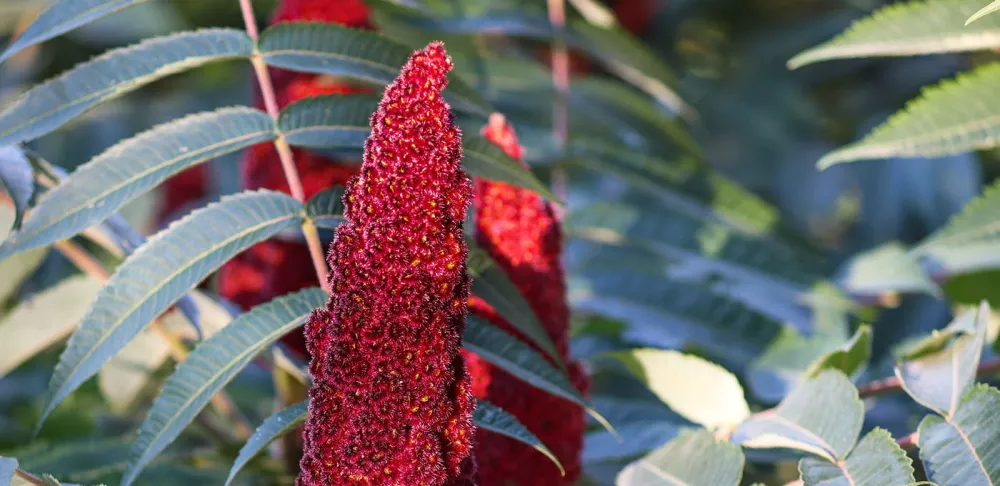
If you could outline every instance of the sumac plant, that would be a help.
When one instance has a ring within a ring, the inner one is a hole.
[[[994,302],[1000,265],[1000,189],[991,188],[918,238],[892,233],[858,249],[839,243],[852,223],[801,225],[791,220],[814,200],[805,182],[793,177],[800,199],[776,206],[719,165],[734,153],[752,159],[748,132],[791,140],[735,99],[741,65],[766,73],[774,67],[739,49],[742,29],[717,21],[721,10],[649,0],[414,0],[311,0],[186,2],[130,0],[0,1],[0,27],[13,30],[0,58],[0,388],[0,485],[121,484],[495,486],[1000,485],[1000,391],[989,383],[1000,370]],[[990,61],[1000,46],[1000,1],[913,0],[882,7],[834,38],[790,58],[790,68],[849,58],[976,54],[961,58],[969,72],[928,89],[864,138],[823,155],[809,177],[843,177],[846,162],[887,158],[911,168],[921,159],[940,158],[941,172],[865,182],[912,205],[938,210],[951,201],[920,192],[940,182],[956,186],[945,160],[996,147],[1000,138],[1000,67]],[[88,122],[107,129],[115,109],[143,114],[156,98],[177,96],[207,110],[169,101],[171,116],[91,150],[78,133]],[[180,10],[224,24],[139,35]],[[947,308],[920,332],[891,319],[917,320],[916,299]],[[733,7],[742,15],[786,17],[754,0]],[[862,210],[862,223],[894,204],[887,196]],[[850,66],[817,92],[834,95]],[[850,105],[827,102],[831,126]],[[81,61],[78,50],[96,42],[103,53]],[[762,94],[783,90],[783,84],[756,83]]]

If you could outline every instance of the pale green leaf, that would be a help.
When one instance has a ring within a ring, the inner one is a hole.
[[[468,271],[472,280],[471,289],[472,294],[482,299],[488,304],[513,327],[539,348],[562,369],[566,369],[565,364],[548,334],[529,304],[519,290],[491,256],[472,241],[467,241],[468,251]]]
[[[932,415],[925,416],[918,429],[918,444],[921,458],[929,479],[941,486],[992,486],[1000,484],[1000,448],[997,439],[1000,433],[1000,391],[985,384],[977,384],[963,397],[955,413],[949,418]]]
[[[22,229],[0,247],[0,257],[66,239],[110,217],[126,203],[145,193],[174,174],[211,158],[233,152],[257,143],[273,139],[276,135],[273,121],[264,112],[251,108],[229,108],[213,112],[193,115],[161,125],[112,147],[79,168],[42,198],[25,220]]]
[[[0,304],[5,303],[18,288],[22,282],[34,273],[44,260],[49,251],[49,248],[37,248],[32,250],[15,255],[9,258],[0,260],[0,296]],[[1,221],[6,208],[0,207],[0,219]]]
[[[994,95],[1000,87],[1000,63],[991,63],[925,90],[920,97],[908,103],[904,109],[898,112],[860,141],[832,152],[821,158],[817,165],[822,169],[841,163],[860,160],[899,157],[938,157],[994,147],[1000,138],[1000,100]]]
[[[306,216],[316,227],[320,228],[335,229],[340,223],[344,221],[344,204],[342,200],[345,188],[341,186],[335,186],[319,192],[308,200],[306,206]]]
[[[0,63],[28,47],[41,43],[120,10],[147,1],[145,0],[56,0],[49,3],[48,7],[22,32],[0,56]]]
[[[114,50],[78,66],[56,78],[34,87],[0,113],[0,146],[8,145],[34,139],[53,131],[102,102],[115,98],[166,76],[212,62],[250,56],[254,45],[244,32],[230,29],[207,29],[191,32],[185,32],[147,40],[133,46]]]
[[[929,260],[936,270],[945,275],[953,275],[993,269],[1000,267],[1000,247],[997,240],[1000,235],[1000,219],[996,208],[1000,201],[1000,181],[987,187],[982,194],[966,205],[961,212],[953,216],[946,225],[929,236],[913,250],[914,254]]]
[[[98,374],[98,385],[102,396],[113,412],[120,413],[130,411],[136,404],[138,398],[157,370],[165,364],[170,356],[170,344],[155,329],[145,329],[136,336],[101,368]]]
[[[226,482],[226,486],[230,484],[240,470],[255,456],[259,453],[270,443],[277,438],[293,430],[304,423],[308,415],[308,399],[290,406],[267,418],[254,432],[240,450],[237,457],[232,466]]]
[[[0,188],[4,189],[14,205],[15,215],[11,228],[16,229],[20,227],[23,216],[33,197],[35,187],[32,168],[28,159],[22,151],[16,146],[0,147]]]
[[[94,300],[103,284],[92,277],[82,276],[70,277],[43,291],[19,302],[18,306],[0,321],[0,377],[5,375],[31,357],[69,336]]]
[[[693,422],[708,428],[728,428],[736,426],[751,414],[738,379],[727,370],[715,364],[697,357],[670,350],[650,349],[646,348],[614,353],[610,355],[625,363],[629,370],[675,412]]]
[[[39,426],[62,400],[85,381],[152,320],[226,261],[254,244],[302,222],[303,209],[300,203],[289,196],[269,191],[256,191],[225,197],[219,202],[197,210],[150,239],[117,268],[71,338],[56,367],[45,398]]]
[[[835,369],[839,370],[849,377],[854,376],[864,369],[871,355],[872,335],[871,327],[867,325],[860,325],[849,341],[837,349],[826,353],[815,360],[804,373],[807,378],[814,378],[827,369]]]
[[[809,452],[834,461],[842,460],[854,446],[862,427],[864,416],[864,406],[855,387],[840,370],[829,369],[812,379],[800,382],[775,409],[755,414],[732,433],[733,442],[750,448],[789,448]]]
[[[982,351],[985,344],[985,335],[990,315],[988,305],[984,300],[977,309],[971,309],[959,316],[942,332],[938,332],[918,343],[904,354],[894,370],[905,391],[917,402],[945,416],[953,415],[960,400],[974,383]]]
[[[325,23],[288,22],[275,25],[260,34],[259,49],[267,64],[294,71],[307,72],[349,77],[377,85],[386,85],[393,81],[411,54],[410,49],[376,33]],[[491,110],[488,103],[456,76],[452,76],[448,88],[442,96],[458,109],[487,115]]]
[[[313,310],[322,307],[327,299],[327,294],[320,288],[312,288],[274,299],[239,316],[221,331],[199,344],[167,380],[152,406],[133,446],[122,486],[132,484],[145,465],[170,444],[208,403],[215,394],[220,391],[257,355],[280,338],[303,324]]]
[[[890,4],[855,22],[843,33],[834,39],[798,54],[787,63],[793,69],[809,64],[834,59],[885,56],[905,56],[990,49],[1000,47],[1000,22],[995,19],[969,27],[963,25],[968,17],[981,7],[983,0],[917,0]]]
[[[742,477],[744,458],[740,447],[725,441],[717,442],[713,434],[705,430],[685,430],[677,437],[648,455],[632,463],[619,473],[615,482],[616,486],[738,486]]]
[[[1000,10],[1000,0],[994,0],[993,2],[986,6],[981,9],[967,19],[965,25],[967,26],[976,21],[990,14]]]
[[[370,133],[370,118],[377,109],[379,98],[365,95],[329,95],[303,99],[288,106],[282,111],[278,121],[278,128],[285,136],[287,142],[294,146],[317,148],[362,148]]]
[[[512,415],[500,408],[486,401],[478,400],[473,416],[473,420],[478,428],[502,435],[530,446],[544,455],[558,467],[561,473],[565,474],[563,467],[556,457],[543,443]]]
[[[876,428],[867,434],[850,453],[845,460],[835,462],[813,457],[803,458],[798,465],[805,486],[908,486],[914,482],[912,461],[896,443],[888,432],[883,429]]]
[[[558,197],[524,166],[506,154],[503,149],[483,137],[467,134],[463,138],[463,168],[467,171],[469,176],[476,177],[502,182],[529,189],[539,194],[547,199],[561,204]]]
[[[904,246],[897,242],[891,242],[854,256],[850,261],[840,283],[849,294],[861,296],[881,296],[886,294],[907,293],[923,293],[935,296],[940,295],[939,289],[921,265],[916,255],[912,254]]]

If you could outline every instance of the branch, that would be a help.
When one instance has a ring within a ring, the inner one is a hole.
[[[553,135],[558,149],[565,149],[568,142],[569,132],[569,92],[570,88],[569,57],[569,52],[564,39],[566,19],[565,8],[565,0],[547,0],[548,12],[550,21],[557,34],[551,50],[552,78],[555,91],[555,97],[553,107]],[[564,202],[567,198],[567,184],[565,171],[557,166],[552,173],[554,191]],[[564,212],[564,208],[554,204],[556,215],[561,217]]]
[[[294,163],[292,151],[283,133],[279,132],[274,144],[280,159],[284,174],[292,196],[301,202],[305,203],[305,195],[300,176]],[[267,113],[276,123],[280,114],[275,92],[267,67],[256,45],[251,60],[258,82]],[[302,226],[302,228],[319,282],[325,289],[327,286],[328,270],[318,232],[312,222],[307,220]],[[240,0],[240,5],[247,34],[256,44],[259,38],[256,20],[251,0]]]
[[[900,379],[895,376],[884,378],[858,387],[859,397],[863,399],[871,397],[875,397],[900,391],[902,390],[902,384]],[[1000,372],[1000,358],[995,358],[981,362],[977,370],[977,376],[990,375]]]

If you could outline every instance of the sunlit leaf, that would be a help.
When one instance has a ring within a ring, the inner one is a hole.
[[[981,9],[967,19],[965,25],[967,26],[976,21],[990,14],[1000,10],[1000,0],[994,0],[993,2],[986,6]]]
[[[981,195],[969,203],[944,226],[928,237],[912,250],[916,255],[927,260],[936,272],[946,276],[984,271],[1000,267],[998,237],[1000,233],[996,229],[998,217],[995,209],[1000,201],[1000,183],[994,183],[986,188]]]
[[[207,29],[191,32],[185,32],[147,40],[130,47],[112,50],[57,77],[32,88],[0,113],[0,147],[34,139],[53,131],[102,102],[115,98],[163,77],[212,62],[250,56],[254,45],[244,32],[230,29]]]
[[[152,320],[226,261],[254,244],[288,228],[301,224],[303,213],[301,204],[290,196],[269,191],[256,191],[226,197],[219,202],[194,212],[152,238],[115,271],[71,338],[57,365],[49,386],[40,420],[39,427],[59,403],[86,380]]]
[[[936,285],[922,266],[917,257],[896,241],[854,256],[850,261],[841,280],[843,286],[848,293],[860,296],[880,296],[901,293],[924,293],[935,296],[940,293]]]
[[[805,376],[812,378],[816,377],[826,369],[836,369],[850,377],[855,375],[864,369],[871,355],[872,335],[871,326],[861,324],[848,342],[836,349],[822,355],[813,362],[805,372]]]
[[[85,276],[76,276],[68,278],[48,289],[22,301],[0,321],[0,378],[33,356],[69,336],[94,300],[103,284],[94,278]]]
[[[736,426],[751,414],[738,379],[724,368],[698,357],[670,350],[637,349],[632,351],[613,353],[614,357],[624,362],[629,370],[673,410],[695,423],[711,428]]]
[[[864,405],[858,397],[857,390],[844,374],[837,370],[830,369],[823,372],[815,378],[800,383],[775,409],[755,414],[732,433],[732,442],[751,448],[787,448],[805,451],[835,461],[843,459],[854,446],[860,432],[864,416]]]
[[[744,458],[740,447],[725,441],[718,442],[711,432],[703,430],[687,430],[665,445],[626,467],[617,477],[615,486],[738,486],[742,477]]]
[[[44,260],[49,251],[49,248],[38,248],[18,254],[6,259],[0,260],[0,275],[4,275],[0,280],[0,303],[6,302],[19,287],[23,281],[32,275],[38,268]],[[5,208],[0,208],[0,216],[2,216]]]

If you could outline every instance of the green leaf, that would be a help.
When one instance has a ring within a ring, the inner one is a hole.
[[[0,56],[0,63],[27,48],[58,36],[125,8],[145,2],[147,0],[56,0],[51,3],[11,44]],[[4,482],[0,481],[5,486]]]
[[[273,415],[265,420],[241,449],[225,484],[228,486],[243,467],[270,442],[294,429],[305,422],[309,414],[307,400],[295,404]],[[502,409],[486,401],[478,400],[473,416],[473,420],[477,427],[502,435],[531,446],[546,456],[564,473],[563,467],[551,451],[515,417]]]
[[[669,161],[647,156],[625,147],[606,143],[578,139],[572,141],[569,149],[573,155],[568,163],[604,173],[612,173],[642,191],[662,201],[666,206],[695,217],[722,221],[746,233],[760,236],[770,234],[777,230],[780,214],[777,208],[745,189],[734,181],[707,168],[695,159],[684,157]]]
[[[38,268],[44,260],[49,251],[49,248],[36,248],[36,249],[15,255],[12,257],[0,260],[0,275],[4,275],[0,280],[0,304],[6,302],[17,290],[22,282],[33,274]],[[4,211],[0,209],[0,216]]]
[[[857,58],[881,56],[903,56],[968,51],[1000,47],[1000,21],[993,19],[970,28],[963,25],[966,19],[981,6],[982,0],[917,0],[886,5],[865,18],[856,21],[843,33],[834,39],[796,55],[787,64],[792,70],[808,64],[834,59]]]
[[[488,179],[493,181],[504,182],[520,187],[529,189],[552,201],[562,204],[557,196],[553,193],[540,181],[526,167],[510,157],[497,145],[482,137],[468,134],[463,137],[463,166],[470,176]]]
[[[91,277],[83,276],[75,276],[66,279],[40,293],[24,300],[0,321],[0,377],[4,376],[30,358],[70,335],[97,295],[102,283]]]
[[[23,152],[16,146],[0,147],[0,187],[3,187],[14,204],[15,217],[11,228],[16,230],[20,227],[23,216],[31,201],[34,194],[34,185],[33,170],[29,161]]]
[[[302,205],[290,196],[269,191],[256,191],[225,197],[219,202],[197,210],[150,239],[117,268],[71,338],[57,365],[49,386],[39,423],[39,427],[59,403],[86,380],[152,320],[226,261],[254,244],[302,222]]]
[[[666,404],[674,411],[691,421],[710,429],[735,427],[751,414],[741,386],[737,378],[727,370],[715,364],[697,357],[670,350],[660,350],[647,348],[609,354],[622,361],[634,376],[644,383]]]
[[[145,193],[174,174],[206,160],[276,137],[273,121],[262,111],[251,108],[230,108],[212,112],[193,115],[161,125],[112,147],[79,168],[67,179],[45,195],[25,220],[22,229],[0,247],[0,257],[66,239],[111,216],[126,203]]]
[[[478,428],[502,435],[530,446],[543,454],[557,466],[562,474],[566,474],[564,468],[552,452],[543,443],[512,415],[500,408],[484,400],[478,400],[473,416],[473,420]]]
[[[370,118],[377,109],[379,98],[365,95],[329,95],[303,99],[288,106],[282,111],[278,121],[278,128],[285,136],[287,142],[294,146],[317,148],[362,148],[370,133]]]
[[[799,469],[805,486],[898,486],[909,485],[914,482],[914,471],[911,460],[885,429],[875,428],[861,440],[845,460],[833,463],[823,459],[810,457],[801,459]]]
[[[289,22],[275,25],[261,33],[258,45],[265,62],[270,65],[294,71],[315,73],[349,77],[377,85],[386,85],[393,81],[411,54],[410,49],[376,33],[324,23]],[[486,115],[493,111],[488,103],[460,79],[453,75],[444,96],[457,109]]]
[[[150,39],[130,47],[112,50],[101,56],[77,66],[58,77],[34,87],[0,113],[0,146],[31,140],[53,131],[102,102],[115,98],[166,76],[212,62],[249,56],[253,51],[253,44],[244,32],[230,29],[206,29]]]
[[[0,457],[0,485],[9,485],[13,480],[19,462],[14,458]]]
[[[677,347],[687,344],[694,344],[713,360],[731,362],[738,364],[749,361],[760,354],[780,334],[783,324],[753,310],[730,298],[693,283],[674,281],[664,277],[648,275],[620,268],[608,269],[582,268],[570,274],[569,283],[569,298],[575,310],[600,313],[623,320],[630,325],[625,335],[634,342],[653,347]]]
[[[933,296],[940,296],[940,290],[921,265],[916,254],[910,253],[901,243],[891,242],[854,256],[848,264],[846,273],[840,281],[847,293],[859,296],[881,296],[899,293],[923,293]]]
[[[340,223],[344,221],[344,205],[342,200],[345,188],[341,186],[335,186],[324,190],[316,194],[307,201],[306,206],[306,216],[317,228],[335,229]]]
[[[723,441],[717,442],[713,434],[705,430],[684,430],[680,435],[643,458],[632,463],[619,473],[615,482],[616,486],[739,486],[745,459],[739,446]]]
[[[378,0],[372,6],[385,14],[387,20],[404,23],[437,34],[474,34],[515,36],[548,41],[561,36],[569,46],[588,53],[611,71],[649,94],[668,107],[678,112],[687,107],[671,87],[677,83],[674,75],[664,62],[637,38],[618,26],[596,26],[577,16],[568,17],[565,34],[558,33],[552,26],[544,9],[534,5],[520,5],[515,10],[505,5],[465,15],[455,12],[447,14],[434,14],[398,4]]]
[[[1000,484],[1000,450],[996,439],[1000,434],[1000,422],[996,413],[1000,408],[1000,391],[985,384],[976,384],[963,398],[954,414],[950,418],[928,415],[922,421],[918,429],[918,444],[921,458],[929,479],[941,486],[991,486]]]
[[[470,315],[467,319],[467,325],[463,338],[463,347],[473,353],[531,385],[554,395],[561,397],[585,408],[590,408],[586,400],[565,376],[528,345],[476,315]]]
[[[302,325],[314,309],[323,307],[328,295],[320,288],[312,288],[280,297],[261,305],[238,317],[216,334],[199,344],[166,381],[141,427],[131,452],[122,485],[126,486],[132,484],[145,465],[171,443],[206,405],[215,394],[221,390],[257,355],[284,335]]]
[[[935,268],[935,272],[948,276],[967,273],[973,273],[1000,267],[1000,260],[997,256],[998,251],[997,242],[1000,231],[997,226],[998,217],[996,208],[1000,201],[1000,181],[986,188],[981,195],[970,202],[944,226],[928,237],[913,249],[913,253],[920,257],[928,259]]]
[[[917,402],[945,416],[953,415],[960,400],[974,383],[982,351],[985,344],[985,335],[990,313],[988,304],[983,301],[977,309],[967,311],[958,317],[943,331],[932,334],[904,353],[895,370],[904,390]]]
[[[134,409],[139,398],[153,379],[155,374],[170,358],[170,343],[156,330],[147,328],[134,337],[99,370],[97,380],[101,394],[111,410],[116,413],[125,413]],[[175,330],[163,325],[168,333]]]
[[[92,438],[65,440],[55,444],[40,442],[30,447],[16,452],[23,470],[32,471],[46,471],[53,474],[74,479],[94,478],[106,471],[119,471],[127,454],[129,445],[128,438],[115,437],[113,438]]]
[[[821,170],[836,164],[860,160],[896,157],[934,157],[964,153],[969,151],[994,147],[1000,136],[1000,120],[995,116],[1000,110],[1000,100],[993,95],[1000,86],[1000,63],[992,63],[924,90],[920,97],[908,103],[906,107],[892,116],[862,140],[825,155],[817,164]]]
[[[741,425],[732,435],[732,442],[751,448],[789,448],[809,452],[834,461],[842,460],[854,446],[862,427],[864,416],[864,406],[855,387],[842,372],[830,369],[823,372],[815,378],[800,383],[775,409],[756,414]]]
[[[229,485],[238,473],[253,457],[259,453],[270,443],[277,438],[293,430],[304,423],[308,415],[308,400],[303,400],[267,418],[255,431],[240,450],[238,455],[232,466],[228,477],[224,486]]]
[[[1000,0],[996,0],[984,7],[967,19],[965,25],[967,26],[976,21],[996,11],[1000,10]]]
[[[827,369],[836,369],[851,377],[861,372],[866,366],[871,355],[872,331],[869,325],[861,325],[849,341],[842,346],[821,356],[810,365],[804,375],[809,378],[814,378]]]
[[[560,368],[565,370],[566,366],[550,337],[532,309],[519,290],[491,256],[472,241],[467,241],[468,251],[468,271],[472,279],[471,290],[472,294],[482,299],[488,304],[513,327],[540,349]]]

